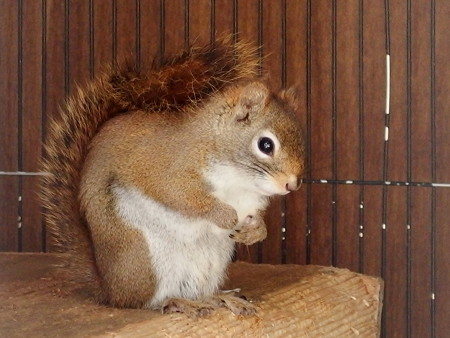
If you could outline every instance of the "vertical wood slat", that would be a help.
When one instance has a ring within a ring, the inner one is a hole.
[[[22,43],[22,84],[21,123],[22,165],[22,171],[38,171],[38,162],[41,155],[41,148],[40,144],[42,135],[41,127],[42,115],[42,26],[42,2],[26,0],[23,4]],[[22,251],[43,251],[41,208],[36,194],[38,178],[34,177],[22,178],[22,189],[21,193],[22,205],[21,223],[22,235]]]
[[[450,142],[449,124],[450,125],[449,103],[450,82],[449,84],[450,72],[449,62],[450,42],[448,35],[450,24],[448,18],[450,14],[450,2],[443,0],[432,1],[432,13],[433,17],[432,36],[432,89],[436,90],[432,94],[432,117],[434,125],[432,127],[434,146],[433,153],[435,164],[433,175],[436,180],[450,180],[449,166],[450,162],[450,153],[448,149]],[[450,312],[450,262],[448,246],[448,240],[450,236],[450,224],[448,214],[448,208],[450,201],[450,194],[449,190],[435,192],[436,201],[435,210],[431,211],[436,214],[433,219],[435,222],[432,226],[432,259],[431,263],[432,287],[435,298],[432,305],[432,321],[435,326],[431,331],[438,337],[447,335],[450,330],[450,322],[447,317]]]
[[[311,151],[310,155],[312,164],[311,171],[312,177],[333,178],[332,161],[332,89],[332,80],[331,76],[332,68],[332,0],[317,2],[311,0],[311,104]],[[311,186],[312,196],[311,211],[313,218],[311,225],[311,264],[331,265],[333,248],[332,237],[332,197],[333,187],[325,186]]]
[[[0,113],[3,121],[0,125],[0,170],[14,171],[18,170],[18,81],[17,77],[18,71],[18,48],[17,44],[18,28],[18,2],[5,0],[1,0],[0,5],[1,9],[0,14],[0,45],[2,49],[0,59]],[[0,177],[0,218],[1,220],[0,251],[17,251],[19,244],[18,232],[17,228],[19,185],[19,181],[18,177]]]
[[[231,34],[233,33],[234,23],[233,21],[234,17],[234,2],[229,0],[213,0],[212,5],[214,9],[214,24],[215,22],[214,31],[215,38]]]
[[[172,55],[178,53],[184,49],[187,45],[188,41],[186,41],[187,35],[187,24],[185,15],[186,7],[186,0],[165,0],[164,3],[164,9],[165,17],[164,19],[166,23],[165,30],[162,34],[164,34],[165,47],[164,52],[163,50],[164,55]]]
[[[430,335],[431,313],[431,274],[429,274],[431,257],[431,229],[430,222],[432,210],[431,207],[431,190],[419,189],[412,190],[412,196],[411,217],[412,221],[411,226],[411,239],[410,243],[411,249],[411,271],[410,318],[411,336],[416,337],[426,337]]]
[[[359,20],[359,1],[349,1],[341,2],[337,1],[336,6],[336,68],[336,85],[335,128],[336,138],[334,147],[336,148],[335,164],[336,176],[341,179],[346,179],[359,176],[361,159],[359,155],[359,113],[359,70],[359,62],[358,58],[359,48],[359,38],[358,34]],[[360,200],[360,188],[355,186],[337,186],[335,202],[336,212],[336,250],[335,265],[344,266],[353,270],[358,271],[360,226],[359,222]]]
[[[432,145],[430,104],[431,98],[431,74],[430,67],[423,67],[431,64],[431,43],[430,39],[431,15],[431,3],[411,1],[410,16],[410,80],[410,120],[411,146],[410,155],[411,179],[416,181],[432,179]],[[408,318],[410,322],[408,326],[409,334],[419,337],[430,335],[431,313],[431,274],[424,271],[424,267],[428,266],[431,261],[431,224],[432,214],[431,207],[432,192],[415,189],[411,192],[410,223],[410,251],[409,262],[410,273],[408,301]],[[424,306],[417,306],[413,304],[424,304]]]
[[[385,295],[389,305],[385,309],[384,313],[385,321],[384,329],[386,333],[389,332],[389,335],[401,337],[406,336],[407,321],[406,312],[407,307],[406,300],[407,285],[406,262],[406,187],[397,187],[395,188],[389,188],[387,194],[387,221],[385,233],[386,233],[386,258],[384,262],[386,274],[384,278],[385,284]]]
[[[363,43],[362,58],[362,66],[364,71],[362,78],[363,122],[364,135],[362,156],[364,169],[363,176],[364,180],[382,179],[383,169],[384,123],[386,70],[386,58],[384,34],[384,6],[383,1],[375,1],[369,6],[365,4],[362,10],[363,29],[362,36]],[[382,204],[380,200],[382,196],[382,188],[376,187],[365,187],[363,196],[364,222],[364,255],[363,272],[371,274],[380,275],[382,268],[381,256],[382,240]]]
[[[125,59],[130,59],[134,61],[138,60],[138,55],[136,55],[138,43],[136,31],[137,17],[137,1],[121,0],[117,0],[117,23],[116,21],[117,29],[116,35],[117,49],[117,61],[120,62]]]
[[[94,76],[100,73],[105,66],[113,61],[113,14],[113,1],[93,1],[92,8],[93,13],[89,13],[92,17],[92,21],[90,29],[92,35],[93,43],[90,53],[94,63],[92,71]]]
[[[65,45],[64,41],[65,33],[65,2],[56,0],[46,0],[45,5],[45,14],[46,20],[45,33],[45,65],[43,77],[46,85],[43,101],[44,104],[43,109],[44,117],[42,138],[45,143],[49,121],[54,118],[58,118],[59,114],[58,108],[63,102],[65,91]],[[50,239],[48,234],[43,234],[46,238],[45,250],[51,250],[50,245]]]
[[[212,4],[210,0],[197,0],[195,1],[189,1],[188,6],[189,4],[189,44],[202,45],[209,43],[211,40],[211,35],[212,21],[211,8]]]
[[[141,24],[140,35],[141,39],[140,44],[141,58],[140,56],[141,63],[141,67],[144,71],[150,67],[154,59],[157,59],[161,57],[161,51],[160,49],[162,37],[161,26],[161,1],[141,1],[140,7],[141,9]]]
[[[74,93],[78,85],[83,85],[86,80],[90,78],[90,49],[89,2],[85,1],[68,1],[66,10],[68,15],[65,19],[66,21],[68,38],[65,42],[66,44],[66,67],[65,71],[68,87],[67,89],[70,94]]]

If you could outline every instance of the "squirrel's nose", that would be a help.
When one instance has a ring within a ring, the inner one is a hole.
[[[301,185],[302,181],[302,180],[297,177],[293,176],[286,184],[286,186],[285,186],[287,191],[295,191],[299,189]]]

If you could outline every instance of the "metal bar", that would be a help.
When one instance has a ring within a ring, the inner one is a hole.
[[[41,172],[32,172],[16,171],[12,172],[8,171],[0,171],[0,176],[43,176],[50,175],[49,173]]]
[[[372,180],[367,181],[365,180],[348,180],[340,179],[336,180],[332,179],[315,179],[303,178],[301,183],[308,184],[333,184],[350,185],[373,186],[389,186],[393,187],[398,186],[414,187],[437,188],[450,188],[450,183],[442,182],[417,182],[413,181],[409,182],[405,181],[394,181]]]

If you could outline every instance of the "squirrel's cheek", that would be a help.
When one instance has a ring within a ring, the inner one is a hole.
[[[257,181],[255,185],[257,190],[260,194],[265,196],[282,195],[289,193],[289,192],[290,191],[286,190],[285,186],[278,181],[272,177],[271,178],[267,178],[260,180]]]

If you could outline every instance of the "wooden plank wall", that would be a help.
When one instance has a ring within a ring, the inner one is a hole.
[[[238,258],[255,262],[333,265],[383,277],[386,282],[383,335],[391,337],[444,337],[450,332],[450,254],[447,244],[450,234],[450,188],[383,185],[385,181],[450,183],[450,66],[450,2],[446,0],[391,1],[387,0],[132,0],[0,0],[0,251],[46,251],[46,235],[36,195],[38,163],[48,119],[58,115],[57,108],[77,85],[96,75],[103,64],[132,55],[144,70],[152,58],[178,51],[193,43],[207,42],[226,32],[261,45],[262,66],[271,73],[273,84],[279,88],[295,85],[299,90],[302,107],[300,114],[308,144],[308,169],[305,178],[310,180],[298,193],[274,201],[268,214],[269,238],[262,244],[238,250]],[[390,78],[390,113],[386,115],[387,77]],[[338,184],[338,180],[354,180],[364,184]],[[386,54],[390,54],[390,75],[386,69]],[[315,183],[311,180],[330,180],[325,184]]]

